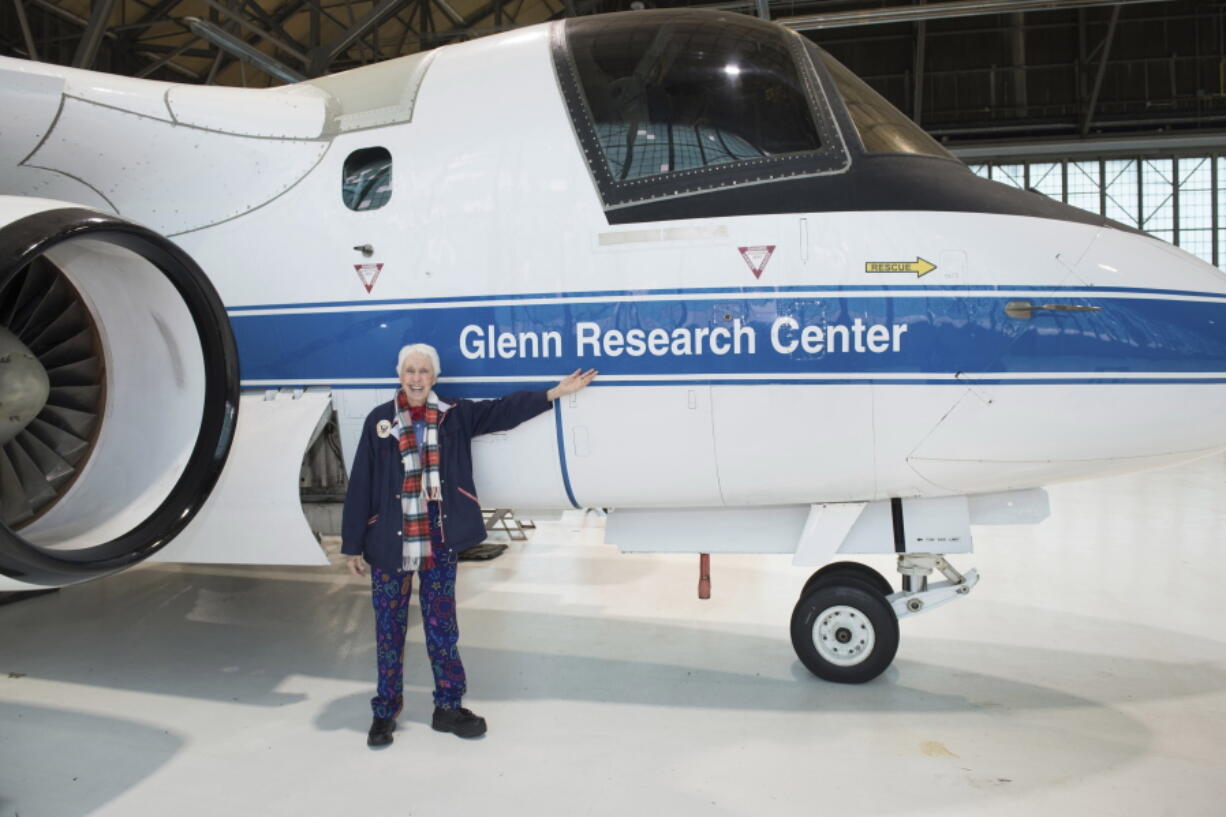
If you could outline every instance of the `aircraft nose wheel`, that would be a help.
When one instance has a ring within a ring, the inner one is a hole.
[[[844,683],[863,683],[876,677],[888,667],[896,653],[899,641],[898,618],[879,589],[857,578],[832,576],[829,580],[818,582],[806,588],[794,610],[791,625],[792,642],[798,657],[812,673],[826,680]]]
[[[870,654],[876,642],[875,630],[870,621],[855,608],[844,605],[838,605],[819,612],[813,628],[812,639],[820,657],[826,661],[837,666],[852,666],[862,661],[866,654]]]

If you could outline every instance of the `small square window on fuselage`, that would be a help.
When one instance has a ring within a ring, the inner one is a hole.
[[[350,210],[361,211],[374,210],[383,206],[390,200],[392,192],[392,159],[388,150],[380,146],[353,151],[345,160],[342,177],[342,197],[345,204]]]

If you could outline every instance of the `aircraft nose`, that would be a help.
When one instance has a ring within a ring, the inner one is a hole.
[[[988,378],[961,395],[907,457],[912,469],[933,483],[969,493],[1026,484],[1027,480],[1070,479],[1168,465],[1226,449],[1226,275],[1211,265],[1156,238],[1129,231],[1100,226],[1091,240],[1066,242],[1078,255],[1058,255],[1060,285],[1047,289],[1036,287],[1004,294],[991,303],[996,325],[1008,333],[998,361],[999,380]]]
[[[1113,348],[1117,365],[1109,367],[1141,377],[1189,382],[1226,382],[1226,273],[1180,248],[1147,235],[1104,228],[1072,269],[1072,286],[1084,286],[1085,302],[1096,308],[1095,332],[1098,344]]]
[[[1167,290],[1213,295],[1226,295],[1226,274],[1209,263],[1165,241],[1144,234],[1103,227],[1081,257],[1068,265],[1079,283],[1091,287]]]
[[[1079,284],[1085,286],[1087,301],[1099,309],[1098,332],[1115,343],[1123,369],[1144,375],[1174,377],[1192,380],[1226,378],[1226,273],[1185,251],[1151,236],[1115,230],[1103,230],[1072,270]]]

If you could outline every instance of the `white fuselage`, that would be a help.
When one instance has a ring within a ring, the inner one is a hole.
[[[1145,350],[1183,342],[1169,333],[1184,320],[1203,342],[1206,321],[1226,320],[1226,277],[1185,253],[1146,236],[1065,221],[983,213],[886,210],[757,215],[610,225],[556,84],[545,28],[532,28],[283,89],[259,91],[171,86],[6,60],[0,67],[26,73],[33,101],[62,85],[64,104],[29,105],[0,150],[0,192],[80,202],[136,220],[173,238],[205,269],[230,310],[246,388],[330,386],[348,457],[365,412],[393,394],[395,352],[404,342],[429,341],[442,354],[441,394],[490,397],[518,387],[544,388],[580,365],[601,370],[596,386],[511,434],[489,436],[477,443],[478,487],[486,506],[684,507],[778,505],[985,493],[1179,461],[1226,446],[1226,360],[1174,371]],[[376,146],[392,155],[392,198],[378,210],[352,211],[341,200],[346,157]],[[1095,306],[1096,310],[1008,317],[1004,302]],[[1043,344],[1056,335],[1085,339],[1084,357],[1053,357]],[[867,272],[866,264],[922,260],[936,265],[931,273]],[[1145,320],[1177,311],[1159,330]]]

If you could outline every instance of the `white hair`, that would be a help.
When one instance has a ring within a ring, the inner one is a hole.
[[[407,357],[414,355],[420,355],[428,358],[433,367],[435,377],[439,376],[441,370],[438,353],[433,346],[422,343],[417,343],[404,346],[399,351],[396,373],[398,378],[402,375]]]

